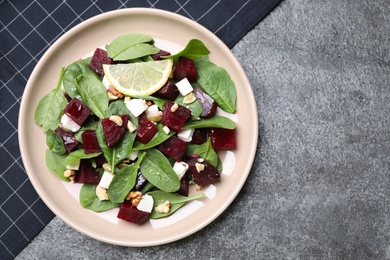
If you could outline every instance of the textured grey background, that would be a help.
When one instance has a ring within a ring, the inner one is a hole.
[[[85,236],[73,230],[56,217],[16,259],[114,258],[143,259],[262,259],[390,259],[390,187],[389,166],[390,138],[389,134],[390,110],[390,55],[389,50],[390,28],[390,0],[285,0],[262,22],[241,40],[232,50],[245,69],[253,87],[257,102],[260,126],[258,150],[251,173],[242,191],[227,211],[206,228],[187,238],[167,245],[145,248],[130,248],[108,245]]]

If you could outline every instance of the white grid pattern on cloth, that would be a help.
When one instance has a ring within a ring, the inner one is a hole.
[[[247,16],[247,7],[251,4],[258,6],[262,0],[220,0],[216,1],[202,0],[173,0],[169,1],[151,0],[118,0],[114,1],[92,0],[87,1],[63,0],[39,1],[41,0],[23,1],[0,0],[0,125],[2,130],[0,134],[0,157],[2,161],[0,168],[0,194],[3,199],[0,203],[0,259],[6,259],[15,257],[53,217],[53,213],[46,207],[36,193],[28,179],[20,155],[17,137],[17,118],[23,90],[28,78],[34,67],[46,50],[64,33],[79,23],[95,15],[112,10],[131,7],[145,7],[163,9],[185,16],[202,24],[217,35],[226,29],[227,33],[219,37],[230,47],[241,38],[240,34],[234,38],[231,34],[235,29],[230,28],[234,19],[241,16]],[[221,13],[226,15],[214,20],[214,18]],[[254,23],[258,22],[264,17],[259,17]]]

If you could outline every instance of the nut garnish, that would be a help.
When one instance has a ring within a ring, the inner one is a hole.
[[[109,117],[109,120],[115,123],[119,126],[122,126],[123,122],[122,118],[120,116],[116,115],[113,115]]]
[[[169,213],[171,205],[170,201],[165,201],[164,203],[160,204],[159,205],[155,207],[155,211],[161,213]]]
[[[139,203],[142,197],[142,193],[139,191],[130,191],[126,198],[126,200],[130,200],[132,204],[132,206],[138,206]]]

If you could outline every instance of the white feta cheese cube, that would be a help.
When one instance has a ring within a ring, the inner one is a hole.
[[[63,114],[61,118],[61,125],[63,128],[73,132],[77,132],[80,128],[81,126],[79,125],[71,119],[68,115],[64,114]]]
[[[184,129],[180,131],[179,131],[177,135],[178,138],[186,142],[190,142],[192,139],[192,137],[194,133],[195,129]]]
[[[181,95],[185,96],[194,90],[192,86],[188,80],[189,79],[185,78],[176,83],[176,85],[178,89],[181,94]]]
[[[178,175],[179,179],[181,179],[189,168],[188,164],[184,162],[175,162],[174,166],[173,167],[174,172]]]
[[[145,100],[141,99],[130,99],[126,104],[127,109],[136,117],[137,117],[143,113],[148,107]]]
[[[107,78],[108,77],[104,76],[102,82],[106,89],[109,90],[111,86],[111,84]]]
[[[147,194],[143,194],[141,199],[137,207],[138,210],[150,213],[152,211],[154,203],[153,197]]]
[[[104,172],[101,179],[99,183],[99,187],[100,186],[107,189],[109,186],[114,176],[113,174],[107,171],[104,171]]]
[[[161,120],[162,116],[162,110],[161,112],[156,104],[154,104],[150,106],[145,110],[145,112],[147,119],[153,122],[159,122]]]

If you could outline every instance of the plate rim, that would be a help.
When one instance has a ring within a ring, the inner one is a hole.
[[[107,17],[124,14],[150,15],[159,14],[165,16],[170,19],[178,20],[187,24],[191,27],[194,27],[210,37],[213,41],[217,41],[219,46],[226,49],[224,51],[229,53],[231,59],[238,65],[239,73],[244,76],[243,80],[251,87],[248,77],[237,59],[228,47],[214,34],[202,25],[182,15],[165,10],[149,8],[140,8],[129,8],[114,10],[99,14],[81,22],[67,31],[53,42],[45,52],[35,66],[26,84],[23,94],[20,106],[20,110],[18,120],[18,129],[23,128],[24,124],[23,119],[26,113],[27,96],[28,97],[33,88],[32,79],[36,77],[43,65],[42,61],[46,60],[58,46],[60,46],[66,39],[70,38],[79,31]],[[247,169],[244,169],[245,175],[240,181],[231,196],[225,204],[203,221],[191,229],[169,239],[155,240],[149,243],[145,242],[126,242],[113,240],[109,238],[105,238],[92,233],[63,217],[57,209],[43,194],[36,183],[34,174],[30,170],[27,160],[27,155],[23,148],[25,144],[22,132],[18,130],[18,135],[19,147],[24,167],[31,183],[41,199],[55,215],[74,229],[97,240],[116,245],[142,247],[160,245],[176,241],[184,238],[197,232],[207,226],[222,214],[231,204],[234,201],[241,190],[247,179],[253,164],[257,149],[258,139],[258,116],[253,117],[255,129],[253,130],[255,142],[251,145],[251,158],[248,158]],[[251,100],[252,106],[256,109],[255,113],[257,116],[257,109],[252,88],[249,88],[250,94],[253,100]]]

